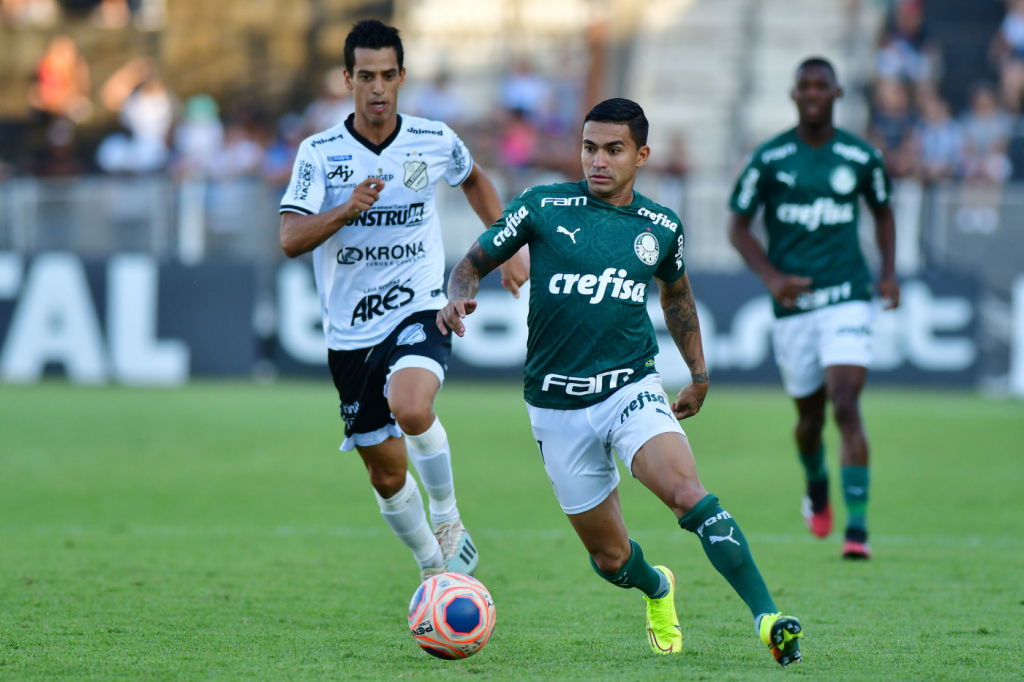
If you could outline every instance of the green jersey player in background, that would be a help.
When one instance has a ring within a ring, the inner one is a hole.
[[[646,596],[648,644],[656,654],[681,653],[682,636],[674,604],[675,580],[668,568],[648,564],[639,545],[627,535],[617,491],[619,475],[611,453],[614,448],[626,468],[673,511],[681,528],[697,534],[709,559],[751,609],[758,634],[782,666],[799,659],[800,622],[778,612],[736,521],[700,483],[690,445],[678,422],[699,412],[709,386],[695,305],[683,262],[684,234],[677,214],[632,190],[639,170],[649,157],[647,119],[638,103],[617,98],[596,105],[584,120],[582,154],[585,181],[533,187],[520,194],[454,269],[448,282],[449,303],[436,315],[439,329],[464,335],[463,318],[475,310],[479,280],[528,244],[531,257],[525,395],[533,432],[556,497],[587,550],[596,573],[618,587],[639,589]],[[692,374],[692,383],[682,389],[674,403],[665,395],[653,361],[659,350],[646,304],[651,278],[657,278],[666,323]]]
[[[882,265],[877,291],[891,309],[898,305],[900,292],[895,272],[895,226],[889,201],[891,184],[880,153],[861,139],[833,125],[834,101],[843,94],[832,65],[822,58],[810,58],[799,66],[792,95],[799,113],[799,125],[758,147],[736,184],[729,204],[733,214],[729,238],[751,268],[761,277],[773,297],[776,320],[773,332],[775,354],[786,391],[795,399],[799,417],[795,430],[798,452],[808,480],[803,515],[813,535],[827,538],[833,526],[822,437],[826,405],[830,399],[841,438],[840,453],[842,488],[848,511],[843,557],[867,559],[871,554],[867,541],[866,508],[869,487],[868,444],[859,409],[859,398],[871,359],[873,317],[871,276],[858,241],[859,196],[865,199],[873,215]],[[767,252],[749,231],[754,217],[763,205],[768,241]]]

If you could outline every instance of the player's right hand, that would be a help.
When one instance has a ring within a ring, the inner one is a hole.
[[[380,191],[384,188],[385,184],[383,180],[375,177],[370,177],[360,183],[354,188],[351,196],[345,203],[346,209],[345,213],[349,216],[347,220],[351,221],[357,217],[364,211],[369,209],[380,197]]]
[[[792,309],[796,307],[797,300],[800,296],[811,292],[810,285],[814,282],[811,278],[785,274],[780,274],[769,283],[768,287],[773,298],[786,308]]]
[[[476,310],[478,302],[474,299],[456,298],[449,301],[447,305],[438,312],[436,319],[437,326],[443,335],[447,336],[449,328],[456,333],[459,337],[463,337],[465,332],[465,326],[461,320]]]

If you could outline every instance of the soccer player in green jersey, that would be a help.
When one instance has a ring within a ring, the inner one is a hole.
[[[848,514],[843,557],[870,559],[866,522],[868,491],[868,444],[859,409],[859,398],[871,359],[873,317],[871,277],[858,241],[859,197],[864,197],[873,215],[882,265],[877,290],[889,309],[898,306],[900,290],[895,273],[895,226],[889,201],[891,184],[879,152],[861,139],[833,125],[833,106],[842,93],[833,66],[823,58],[810,58],[799,66],[792,95],[799,113],[799,125],[758,147],[737,182],[730,201],[732,216],[729,238],[751,268],[761,277],[773,297],[776,320],[773,331],[775,354],[786,391],[794,398],[799,416],[795,431],[798,452],[808,479],[802,514],[808,527],[817,537],[827,537],[833,526],[822,434],[828,400],[841,436],[840,454],[842,487]],[[763,205],[768,239],[767,252],[749,231],[754,217]]]
[[[528,188],[507,206],[502,218],[483,234],[449,277],[449,302],[436,316],[441,332],[466,333],[462,319],[475,310],[479,280],[529,243],[531,260],[525,395],[533,432],[556,497],[587,550],[596,573],[616,586],[639,589],[646,596],[648,641],[655,654],[680,653],[682,636],[674,605],[675,581],[670,569],[648,564],[639,545],[627,535],[617,491],[619,476],[611,453],[613,448],[627,469],[675,513],[680,527],[697,535],[709,559],[751,609],[757,634],[783,667],[799,659],[800,621],[779,614],[737,522],[700,483],[690,445],[678,422],[699,412],[709,387],[695,305],[683,262],[684,234],[677,214],[632,190],[638,172],[649,156],[647,119],[638,103],[617,98],[596,105],[585,119],[581,154],[585,181]],[[657,278],[663,312],[671,335],[691,370],[692,382],[681,390],[675,403],[666,396],[655,368],[657,341],[647,310],[648,286]]]

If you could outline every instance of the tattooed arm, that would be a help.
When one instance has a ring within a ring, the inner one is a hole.
[[[681,390],[677,400],[672,406],[673,412],[678,419],[684,419],[694,415],[700,410],[706,396],[709,385],[709,379],[704,358],[699,321],[688,277],[685,273],[682,278],[670,283],[659,280],[660,300],[669,332],[691,372],[692,383]]]
[[[447,335],[449,328],[461,337],[465,334],[465,327],[461,320],[476,310],[477,303],[474,298],[479,288],[480,280],[502,263],[482,250],[479,243],[475,243],[467,254],[456,266],[449,275],[448,290],[448,304],[437,313],[436,323],[442,334]]]

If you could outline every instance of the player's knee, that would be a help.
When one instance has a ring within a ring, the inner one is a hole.
[[[594,564],[602,573],[613,575],[619,572],[629,559],[630,548],[628,544],[624,547],[611,547],[603,548],[590,554]]]
[[[850,391],[836,391],[832,397],[833,414],[837,425],[840,429],[859,426],[860,421],[859,406],[857,397],[855,393]]]
[[[406,481],[406,468],[388,467],[377,465],[370,465],[367,467],[371,484],[381,497],[388,499],[400,492],[405,485]]]
[[[672,502],[670,506],[675,514],[680,517],[688,512],[702,500],[708,494],[699,481],[695,480],[694,481],[686,480],[673,485],[671,490]]]
[[[435,418],[431,401],[415,396],[406,396],[389,400],[390,409],[402,431],[407,434],[418,435],[425,432],[432,425]]]
[[[798,438],[818,436],[823,430],[824,426],[824,413],[815,413],[811,414],[801,414],[796,426],[796,434]]]

